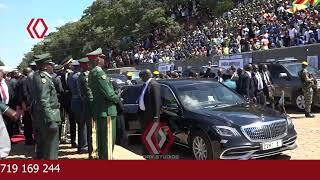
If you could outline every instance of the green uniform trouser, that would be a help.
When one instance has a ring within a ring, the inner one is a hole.
[[[311,88],[304,88],[302,89],[305,99],[305,111],[306,113],[310,113],[311,111],[312,102],[313,98],[313,89]]]
[[[97,135],[98,153],[99,159],[104,160],[112,160],[112,155],[114,148],[116,136],[116,116],[111,116],[107,117],[101,117],[97,118]],[[109,118],[109,122],[108,120]]]
[[[59,130],[55,131],[57,132],[52,132],[46,127],[41,127],[40,130],[40,142],[42,153],[42,158],[46,160],[57,160],[58,158],[59,140]]]

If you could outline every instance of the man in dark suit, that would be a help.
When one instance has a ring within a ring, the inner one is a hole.
[[[254,94],[255,89],[254,85],[252,81],[252,66],[253,65],[249,64],[245,66],[244,69],[245,70],[240,78],[240,89],[239,87],[240,94],[247,98],[248,98],[253,101],[255,101],[256,100]]]
[[[265,64],[264,63],[261,67],[262,71],[261,72],[263,83],[264,88],[263,90],[267,100],[268,100],[270,104],[273,109],[275,108],[274,93],[274,88],[272,84],[273,84],[271,76],[269,71],[268,70],[268,66]]]
[[[146,129],[149,123],[159,122],[160,118],[161,101],[160,86],[153,78],[152,80],[152,74],[150,70],[144,70],[146,71],[141,71],[139,75],[144,84],[142,87],[141,94],[139,98],[139,114],[141,127],[143,134]],[[144,148],[145,153],[147,153]]]
[[[254,88],[254,96],[256,99],[255,103],[263,105],[265,105],[265,101],[264,91],[264,87],[262,75],[260,74],[258,65],[256,64],[253,65],[252,80]]]

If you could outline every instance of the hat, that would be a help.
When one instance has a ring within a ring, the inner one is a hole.
[[[127,72],[127,76],[130,77],[134,76],[133,75],[133,73],[131,72]]]
[[[50,53],[44,53],[46,54],[34,55],[35,59],[40,59],[47,58],[51,58],[52,57]]]
[[[61,65],[64,66],[68,65],[69,64],[73,61],[72,56],[70,56],[66,57],[62,62]]]
[[[52,56],[48,53],[44,54],[34,56],[38,58],[39,59],[35,60],[36,65],[37,64],[41,64],[50,63],[52,62],[51,57]]]
[[[102,53],[102,49],[100,48],[99,48],[94,51],[87,54],[86,56],[91,60],[95,59],[97,56],[106,56]]]
[[[64,66],[60,65],[57,65],[54,69],[54,71],[59,72],[63,70],[64,70]]]
[[[79,66],[80,64],[77,60],[73,60],[71,64],[73,66]]]
[[[306,61],[303,61],[302,64],[308,66],[310,64]]]
[[[36,63],[34,61],[30,63],[29,66],[36,66]]]
[[[86,57],[84,58],[83,58],[77,61],[80,63],[87,63],[91,61]]]
[[[159,75],[160,74],[159,71],[157,71],[157,70],[152,73],[155,75]]]
[[[54,67],[55,63],[56,62],[53,62],[52,60],[46,63],[53,65]]]

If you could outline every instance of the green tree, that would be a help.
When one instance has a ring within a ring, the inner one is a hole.
[[[5,66],[5,65],[1,59],[0,57],[0,66]]]

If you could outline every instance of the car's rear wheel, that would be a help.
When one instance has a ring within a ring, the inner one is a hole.
[[[300,94],[299,93],[296,97],[296,107],[300,110],[304,110],[305,108],[305,100],[304,95]]]
[[[196,131],[193,135],[190,143],[191,145],[193,155],[196,160],[207,160],[218,159],[220,155],[219,152],[220,152],[219,147],[213,146],[212,145],[208,137],[204,132],[200,131]]]

